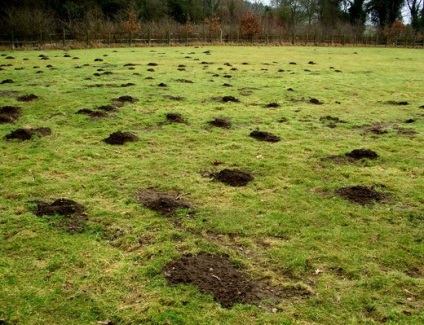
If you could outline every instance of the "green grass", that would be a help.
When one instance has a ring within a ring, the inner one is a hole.
[[[272,47],[174,47],[79,50],[68,51],[79,60],[63,57],[64,51],[7,51],[15,60],[0,56],[0,64],[14,64],[0,71],[0,80],[13,79],[15,83],[0,85],[1,105],[20,106],[23,112],[17,124],[0,124],[0,137],[19,127],[51,127],[53,135],[25,142],[1,141],[0,192],[0,319],[9,324],[93,324],[108,320],[118,324],[369,324],[384,322],[391,324],[418,324],[424,322],[423,304],[424,286],[423,242],[424,192],[423,108],[424,61],[422,50],[363,48]],[[241,305],[225,309],[192,286],[169,287],[160,269],[167,263],[183,254],[203,252],[227,253],[234,262],[255,279],[264,279],[276,286],[299,285],[310,288],[313,293],[310,297],[282,299],[275,314],[259,306]],[[72,199],[87,207],[89,219],[84,233],[71,235],[55,228],[49,217],[37,218],[32,211],[36,200],[52,200],[60,197]],[[136,190],[147,187],[180,192],[195,208],[195,216],[179,215],[182,221],[179,226],[137,204],[134,198]],[[386,203],[361,206],[338,198],[333,192],[343,186],[376,184],[391,196]],[[241,168],[251,172],[256,178],[247,187],[233,188],[201,176],[222,168]],[[105,105],[121,95],[130,95],[140,100],[134,104],[126,104],[110,117],[93,121],[75,111]],[[322,159],[331,155],[342,155],[357,148],[369,148],[379,153],[379,160],[338,165]],[[101,142],[111,133],[118,130],[134,132],[142,141],[114,147]],[[258,142],[247,135],[257,128],[280,136],[283,141],[276,143]],[[216,117],[229,117],[233,123],[231,129],[210,128],[206,122]],[[162,124],[167,112],[180,112],[189,124]],[[378,136],[367,133],[360,127],[384,122],[388,133]],[[348,121],[332,129],[320,122],[319,118],[329,115]],[[41,98],[30,103],[18,103],[10,91],[22,94],[34,93]],[[95,84],[121,84],[135,82],[133,87],[86,87]],[[213,98],[234,95],[241,103],[222,103]],[[413,129],[417,134],[411,137],[397,134],[398,127]],[[113,71],[113,75],[95,77],[98,68]],[[407,106],[390,105],[386,101],[409,101]],[[146,72],[149,62],[159,63],[154,72]],[[163,95],[184,96],[182,101],[168,100]],[[263,105],[278,101],[280,108],[268,109]],[[324,105],[308,104],[309,98],[318,98]],[[137,64],[134,71],[123,66],[127,63]],[[47,61],[38,59],[41,52],[51,58]],[[177,71],[178,64],[186,64],[186,71]],[[189,79],[194,83],[181,83],[176,79]],[[157,86],[161,81],[169,86],[165,89]],[[403,123],[410,118],[416,119],[414,124]],[[232,72],[226,62],[239,69]],[[206,69],[202,61],[213,62]],[[213,161],[221,161],[224,165],[214,166]],[[94,62],[94,58],[103,58],[105,62]],[[45,68],[49,63],[58,69]]]

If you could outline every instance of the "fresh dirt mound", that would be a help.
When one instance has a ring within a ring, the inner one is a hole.
[[[116,99],[116,101],[125,102],[134,103],[138,101],[138,100],[134,98],[131,96],[126,95],[124,96],[120,96],[120,97]]]
[[[37,96],[33,94],[28,94],[30,95],[24,95],[17,98],[18,101],[27,102],[34,101],[32,100],[38,99],[38,96]]]
[[[103,105],[98,107],[97,106],[97,110],[109,112],[113,112],[117,110],[116,107],[117,106],[111,105]]]
[[[363,159],[365,159],[364,158],[373,160],[378,158],[378,154],[372,150],[368,149],[355,149],[345,155],[356,160]]]
[[[219,303],[225,308],[229,308],[237,303],[254,304],[260,301],[259,294],[260,290],[258,285],[251,279],[240,271],[229,261],[228,256],[218,256],[206,253],[201,253],[197,255],[187,254],[176,260],[169,263],[163,268],[163,272],[167,280],[169,285],[186,284],[191,284],[197,286],[200,292],[212,294],[215,301]]]
[[[20,115],[21,111],[22,110],[18,107],[10,106],[2,106],[4,107],[0,107],[0,124],[5,123],[12,123],[18,119]]]
[[[391,101],[387,101],[387,104],[401,106],[405,106],[410,104],[406,101],[397,101],[389,100]]]
[[[231,126],[231,121],[227,118],[215,118],[214,120],[207,122],[210,124],[216,127],[225,128],[230,128]]]
[[[95,111],[85,108],[84,108],[77,111],[76,114],[80,114],[87,115],[91,118],[93,119],[105,117],[108,115],[106,112],[102,111]]]
[[[109,137],[104,139],[103,141],[109,144],[114,145],[122,145],[126,143],[127,142],[135,142],[139,141],[139,138],[133,134],[129,132],[124,132],[118,131],[109,135]]]
[[[88,218],[85,212],[86,208],[82,205],[72,200],[62,198],[56,200],[51,204],[44,202],[38,202],[35,213],[38,217],[45,216],[49,216],[58,215],[63,217],[58,220],[51,220],[54,227],[58,229],[63,229],[70,233],[80,233],[84,231],[85,222]]]
[[[351,187],[346,187],[336,190],[336,194],[345,199],[351,202],[363,205],[369,204],[375,201],[380,201],[386,198],[384,194],[376,191],[372,188],[361,186],[353,186]]]
[[[238,102],[236,103],[241,102],[238,99],[233,96],[224,96],[221,101],[225,103],[228,102]]]
[[[347,122],[338,118],[339,117],[334,117],[327,115],[328,116],[323,116],[319,118],[320,121],[324,123],[328,122],[331,123],[347,123]]]
[[[12,79],[6,79],[1,82],[0,83],[1,84],[15,83],[14,82]]]
[[[261,131],[259,131],[255,130],[257,131],[253,131],[250,133],[250,137],[252,137],[259,141],[274,142],[278,142],[282,139],[280,137],[267,132]]]
[[[312,104],[318,105],[322,105],[324,103],[319,100],[315,98],[312,98],[308,101]]]
[[[245,186],[251,181],[255,178],[253,176],[251,173],[237,169],[224,169],[217,173],[212,173],[211,176],[216,180],[231,186],[238,187]]]
[[[191,204],[187,202],[181,200],[179,195],[176,193],[164,192],[160,192],[150,188],[148,189],[143,189],[137,192],[136,197],[136,201],[149,209],[157,212],[162,215],[167,216],[174,216],[177,210],[184,209],[191,209]]]
[[[275,102],[271,102],[273,103],[266,104],[265,107],[268,108],[276,108],[280,107],[280,104],[279,104]]]
[[[166,116],[167,121],[171,123],[186,123],[186,120],[180,115],[182,114],[176,113],[167,113]]]
[[[163,83],[159,83],[158,86],[159,87],[168,87],[167,84]]]
[[[35,135],[40,136],[44,136],[51,135],[51,130],[50,128],[40,127],[42,128],[37,128],[25,129],[23,128],[13,131],[7,135],[5,137],[6,140],[11,140],[15,139],[23,141],[29,140]]]

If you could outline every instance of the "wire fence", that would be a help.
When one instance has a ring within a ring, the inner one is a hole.
[[[62,33],[46,34],[42,33],[24,34],[0,34],[0,46],[13,49],[22,48],[43,48],[47,46],[61,48],[72,47],[113,46],[141,46],[194,44],[203,43],[226,44],[237,44],[294,45],[337,46],[362,46],[420,48],[424,48],[424,38],[415,36],[407,37],[364,36],[328,35],[265,34],[253,37],[243,37],[237,32],[223,35],[222,32],[218,35],[195,33],[174,32],[154,33],[150,32],[142,33],[119,33],[115,32],[103,33],[94,33],[87,31],[84,33],[70,33],[63,29]]]

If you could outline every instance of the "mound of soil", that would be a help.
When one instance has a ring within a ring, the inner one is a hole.
[[[278,142],[282,139],[280,137],[272,134],[272,133],[261,131],[255,130],[257,131],[253,131],[250,133],[250,137],[252,137],[259,141],[274,142]]]
[[[157,87],[168,87],[167,84],[163,83],[161,83],[157,85],[159,86]]]
[[[12,123],[18,119],[19,119],[20,113],[21,113],[21,109],[19,107],[9,106],[2,106],[4,107],[0,107],[0,124],[5,123]]]
[[[135,197],[137,202],[143,205],[149,209],[157,212],[162,215],[170,217],[170,216],[174,216],[177,210],[184,209],[191,209],[191,204],[187,202],[181,200],[179,195],[176,193],[164,192],[160,192],[150,188],[138,191]]]
[[[104,139],[103,141],[109,144],[114,145],[122,145],[126,143],[127,142],[135,142],[139,141],[139,138],[133,134],[129,132],[124,132],[118,131],[109,135],[109,137]]]
[[[186,79],[176,79],[177,82],[184,83],[195,83],[193,81]]]
[[[229,119],[225,118],[215,118],[214,120],[207,122],[210,124],[216,127],[225,128],[230,128],[231,126],[231,121]]]
[[[35,214],[38,216],[49,215],[55,215],[70,216],[75,214],[79,214],[83,213],[86,209],[84,206],[72,200],[62,198],[56,200],[51,204],[44,202],[38,202]]]
[[[246,186],[248,183],[254,179],[253,175],[251,173],[237,169],[224,169],[217,173],[212,173],[211,175],[214,179],[223,183],[231,186],[238,187]]]
[[[334,117],[327,115],[328,116],[323,116],[319,118],[320,121],[324,123],[326,122],[335,123],[347,123],[347,122],[336,117]]]
[[[85,108],[84,108],[77,111],[76,114],[80,114],[87,115],[94,119],[97,118],[99,118],[107,116],[107,113],[102,111],[95,111]]]
[[[315,98],[312,98],[308,101],[312,104],[318,105],[322,105],[324,103],[319,100]]]
[[[23,141],[29,140],[35,135],[40,136],[44,136],[51,135],[51,129],[49,128],[42,127],[40,128],[23,129],[25,128],[16,129],[7,135],[5,137],[6,140],[11,140],[15,139]]]
[[[32,100],[38,99],[38,96],[37,96],[33,94],[28,94],[30,95],[24,95],[17,98],[18,101],[27,102],[34,101]]]
[[[109,112],[117,111],[116,106],[112,105],[103,105],[98,107],[97,106],[97,110]]]
[[[336,194],[345,199],[351,202],[363,205],[369,204],[375,201],[380,201],[385,198],[385,194],[375,191],[374,189],[362,186],[353,186],[351,187],[346,187],[336,190]]]
[[[266,104],[265,107],[268,108],[276,108],[280,107],[280,104],[279,104],[275,102],[271,102],[273,103]]]
[[[405,123],[409,124],[414,123],[415,123],[415,119],[408,119],[404,121],[406,122]]]
[[[229,261],[228,256],[218,256],[206,253],[201,253],[197,255],[188,254],[175,261],[168,263],[162,270],[167,280],[169,285],[186,284],[191,284],[196,286],[203,293],[212,294],[215,301],[219,303],[225,308],[231,308],[234,304],[239,303],[251,304],[258,303],[260,299],[258,295],[260,290],[258,285],[251,279],[240,271]]]
[[[38,217],[45,216],[49,216],[58,215],[64,217],[59,220],[52,220],[53,226],[59,229],[65,229],[69,233],[80,233],[84,231],[85,222],[88,218],[85,212],[86,208],[82,205],[72,200],[62,198],[56,200],[51,204],[44,202],[38,202],[35,213]]]
[[[308,64],[313,65],[317,64],[316,63],[312,61],[309,61]]]
[[[186,123],[186,120],[180,115],[182,114],[176,113],[167,113],[166,116],[167,121],[171,123]]]
[[[126,87],[135,86],[135,84],[133,83],[128,83],[124,84],[121,84],[120,88],[121,87]]]
[[[117,100],[117,101],[124,102],[134,103],[138,101],[138,100],[134,98],[131,96],[126,95],[124,96],[120,96]]]
[[[387,101],[387,104],[401,106],[405,106],[410,104],[406,101],[396,101],[390,100],[392,101]]]
[[[241,102],[233,96],[224,96],[221,101],[225,103],[228,102]]]
[[[223,86],[226,87],[232,87],[232,85],[227,83],[224,83]]]
[[[13,83],[15,82],[11,79],[6,79],[4,80],[0,83],[0,84],[4,84]]]
[[[378,158],[378,154],[372,150],[368,149],[355,149],[350,152],[346,154],[346,156],[356,160],[363,159],[365,159],[364,158],[373,160]]]
[[[152,63],[148,63],[147,66],[156,66],[159,64],[155,63],[151,62]]]

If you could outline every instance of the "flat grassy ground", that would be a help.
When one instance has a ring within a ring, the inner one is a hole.
[[[424,322],[424,256],[423,252],[424,190],[424,108],[424,54],[423,50],[369,48],[269,47],[208,47],[134,48],[57,51],[0,51],[1,68],[0,81],[11,78],[15,83],[0,83],[0,106],[20,106],[22,116],[13,124],[0,124],[0,324],[286,324],[419,324]],[[185,253],[225,254],[244,274],[273,288],[303,288],[276,300],[254,304],[237,304],[227,309],[192,285],[168,286],[162,268]],[[80,232],[70,233],[61,225],[65,218],[58,216],[36,217],[34,210],[38,201],[51,202],[58,198],[71,199],[87,207],[87,219]],[[147,188],[176,192],[192,205],[194,212],[180,211],[173,217],[164,217],[136,202],[136,191]],[[360,185],[384,192],[384,201],[363,205],[340,198],[336,192],[339,188]],[[245,187],[230,187],[207,176],[224,168],[248,170],[256,178]],[[98,120],[74,113],[83,108],[94,109],[126,94],[139,100],[135,103],[128,103]],[[2,137],[19,128],[50,127],[53,134],[25,141],[5,141]],[[114,147],[101,141],[114,131],[133,132],[141,140]],[[375,160],[344,161],[344,154],[360,148],[372,149],[380,156]],[[256,129],[282,137],[280,143],[259,142],[248,135]],[[233,122],[230,129],[214,128],[206,122],[224,116]],[[164,123],[169,112],[180,113],[187,123]],[[30,94],[40,97],[30,102],[18,102],[17,97]],[[241,102],[221,102],[223,96],[233,96]],[[266,108],[268,103],[278,103],[280,107]],[[312,98],[318,99],[323,105],[309,103]],[[50,58],[42,61],[40,53]]]

